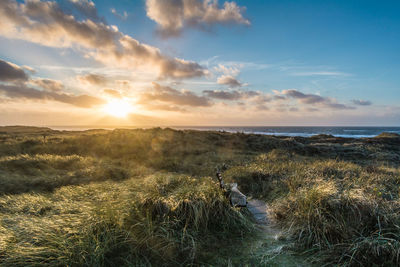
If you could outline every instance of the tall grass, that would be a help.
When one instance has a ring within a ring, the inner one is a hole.
[[[400,155],[400,139],[396,136],[386,135],[376,138],[361,140],[336,139],[330,136],[319,136],[312,138],[293,138],[213,132],[179,131],[170,129],[128,130],[73,132],[57,132],[44,129],[27,133],[18,128],[13,132],[0,132],[0,266],[114,266],[239,265],[262,265],[263,254],[253,257],[255,227],[247,211],[232,208],[212,178],[216,166],[224,164],[227,168],[222,177],[228,182],[237,182],[241,191],[251,197],[265,199],[268,203],[275,223],[284,230],[299,252],[306,252],[318,263],[346,265],[399,265],[400,245],[399,215],[400,207],[399,197],[400,173],[398,159]]]
[[[354,163],[337,160],[325,160],[295,155],[289,152],[279,151],[273,151],[267,154],[261,155],[253,162],[245,166],[231,168],[227,173],[230,179],[239,183],[242,190],[248,194],[266,199],[271,202],[271,213],[278,224],[285,229],[296,242],[298,248],[314,253],[315,259],[319,261],[323,260],[330,264],[353,265],[400,265],[400,218],[399,214],[400,208],[399,196],[400,182],[400,169],[376,163],[369,165],[359,165]]]
[[[215,242],[227,243],[234,239],[240,240],[255,231],[247,215],[231,207],[218,187],[210,178],[194,179],[187,176],[167,175],[151,175],[142,181],[131,179],[117,184],[110,182],[80,186],[70,186],[59,189],[49,195],[27,193],[12,197],[4,196],[0,198],[1,222],[0,263],[6,266],[71,265],[110,266],[120,265],[155,264],[160,265],[191,264],[210,261],[208,255],[214,252],[211,244]]]
[[[59,155],[43,154],[30,155],[24,154],[20,154],[16,156],[10,156],[0,157],[0,194],[10,194],[21,193],[31,191],[50,191],[61,186],[77,184],[83,184],[96,181],[113,180],[117,181],[125,179],[136,173],[137,170],[123,168],[108,160],[97,160],[91,157],[84,157],[76,155],[71,155],[63,156]]]

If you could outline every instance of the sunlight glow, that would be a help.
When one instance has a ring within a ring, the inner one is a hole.
[[[108,114],[115,117],[122,118],[126,117],[133,109],[132,105],[125,99],[112,99],[104,106],[103,111]]]

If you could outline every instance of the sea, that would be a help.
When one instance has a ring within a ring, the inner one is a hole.
[[[400,134],[400,127],[340,127],[336,126],[332,127],[326,127],[320,126],[316,127],[292,126],[247,126],[245,127],[233,126],[171,126],[169,128],[182,130],[183,129],[187,129],[205,131],[222,131],[236,133],[248,133],[281,136],[296,136],[309,137],[314,135],[323,134],[332,135],[337,137],[356,138],[364,138],[376,136],[384,132]],[[131,127],[127,126],[115,127],[85,126],[47,126],[55,130],[78,131],[94,129],[105,129],[112,130],[118,128],[130,129],[143,128],[152,128],[150,127]]]

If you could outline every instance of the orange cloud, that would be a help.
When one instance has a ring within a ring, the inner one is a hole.
[[[208,72],[197,63],[167,56],[163,54],[160,50],[152,46],[140,43],[130,36],[126,35],[119,31],[117,27],[108,25],[100,21],[94,21],[89,17],[85,20],[79,21],[72,15],[64,13],[56,2],[44,1],[27,1],[24,3],[19,3],[14,0],[2,0],[0,3],[0,35],[13,38],[18,38],[48,46],[59,47],[73,47],[78,46],[86,50],[86,55],[104,63],[117,66],[123,66],[127,68],[149,68],[156,71],[161,78],[189,78],[203,76]],[[91,1],[90,8],[94,8],[94,4]]]
[[[249,21],[243,17],[244,7],[240,7],[234,2],[224,2],[223,8],[220,8],[217,0],[210,1],[208,0],[182,0],[178,1],[174,0],[147,0],[146,3],[147,16],[156,22],[159,26],[159,33],[164,37],[178,36],[186,25],[191,26],[201,26],[199,27],[211,26],[217,24],[226,24],[230,23],[250,25]]]

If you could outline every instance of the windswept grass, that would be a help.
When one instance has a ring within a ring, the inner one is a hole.
[[[214,242],[227,243],[233,239],[243,239],[245,235],[254,232],[251,222],[246,215],[231,207],[215,183],[210,178],[196,179],[185,176],[166,174],[148,176],[142,181],[131,179],[118,184],[107,182],[82,186],[70,186],[59,189],[50,194],[40,195],[29,193],[11,197],[7,196],[0,197],[1,223],[1,248],[0,262],[4,265],[28,266],[45,265],[76,265],[105,266],[147,264],[167,265],[182,264],[192,264],[209,260],[208,255],[213,253],[209,246]]]
[[[97,160],[91,157],[84,157],[76,155],[69,155],[65,156],[45,154],[39,154],[33,155],[21,154],[16,156],[6,156],[0,158],[0,194],[10,194],[21,193],[31,191],[50,191],[61,186],[77,184],[83,184],[96,181],[113,180],[117,181],[129,178],[136,170],[128,170],[121,167],[108,160]]]
[[[263,249],[252,251],[256,230],[247,210],[232,208],[213,178],[217,166],[225,166],[223,176],[226,182],[237,182],[241,191],[249,196],[266,200],[274,220],[285,232],[298,252],[305,253],[319,264],[353,266],[400,265],[400,172],[398,160],[400,156],[400,137],[386,134],[375,138],[355,140],[322,135],[311,138],[289,137],[277,137],[216,132],[180,131],[169,129],[129,130],[70,132],[57,132],[45,128],[24,132],[20,126],[0,130],[0,266],[171,266],[184,265],[201,266],[214,265],[252,266],[273,264],[270,255],[262,255]]]
[[[337,160],[323,160],[307,157],[294,155],[289,152],[273,151],[268,154],[261,155],[253,162],[245,166],[231,168],[227,173],[231,179],[239,183],[242,190],[248,194],[266,199],[271,202],[271,211],[277,223],[286,230],[301,250],[308,250],[319,261],[325,261],[330,264],[353,265],[400,265],[400,218],[399,214],[400,208],[399,196],[400,184],[400,169],[378,164],[361,166],[354,163]]]

